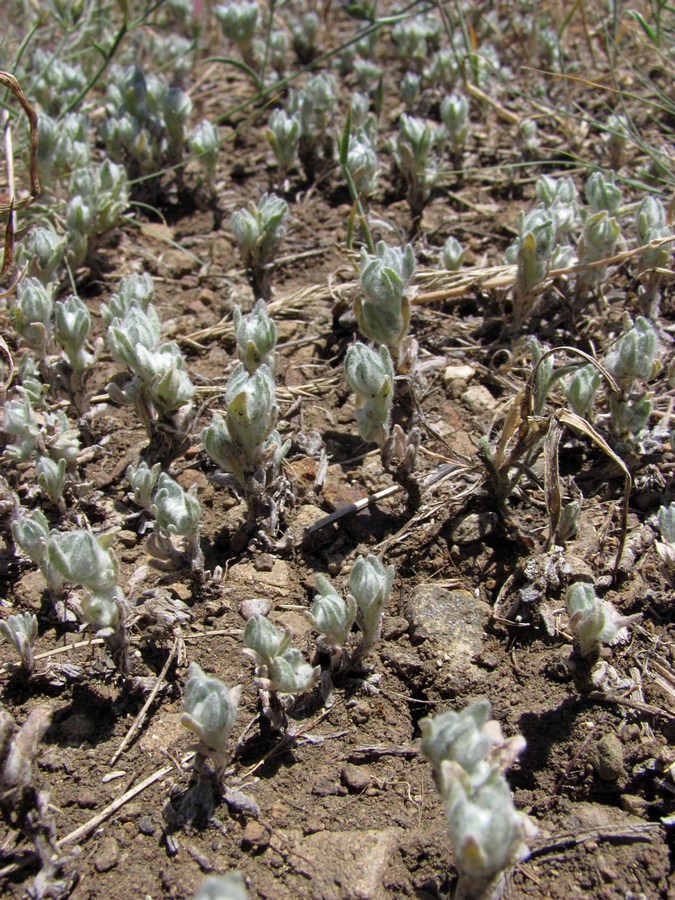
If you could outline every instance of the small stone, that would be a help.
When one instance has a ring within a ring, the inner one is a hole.
[[[257,572],[271,572],[274,566],[275,559],[270,554],[262,553],[255,557],[253,564]]]
[[[251,598],[243,601],[240,605],[240,612],[243,618],[247,620],[256,615],[267,616],[271,609],[271,602],[265,598]]]
[[[150,816],[147,815],[140,817],[137,823],[138,831],[144,835],[151,836],[156,833],[156,826],[154,825]]]
[[[596,744],[594,757],[592,761],[595,771],[603,781],[615,781],[624,773],[624,753],[623,746],[619,738],[612,732],[608,732]]]
[[[270,832],[260,822],[253,820],[249,820],[246,825],[242,837],[242,849],[264,850],[268,847],[271,839]]]
[[[490,535],[496,528],[498,521],[496,513],[489,511],[481,513],[470,513],[456,519],[451,528],[450,535],[452,540],[459,545],[465,545],[479,541]]]
[[[196,263],[193,257],[181,250],[169,250],[164,254],[163,261],[169,274],[175,277],[181,277],[191,272],[194,268]]]
[[[122,530],[116,534],[116,541],[126,548],[131,548],[135,546],[138,540],[138,535],[134,531],[126,529],[127,530]]]
[[[361,793],[369,787],[372,781],[372,777],[369,771],[366,767],[352,764],[347,764],[342,767],[340,775],[343,785],[353,792]]]
[[[444,374],[444,383],[449,396],[456,399],[463,393],[468,383],[476,374],[476,370],[471,366],[464,364],[446,366]]]
[[[351,714],[352,722],[356,725],[363,725],[370,719],[370,709],[367,703],[363,701],[356,701],[351,709]]]
[[[620,798],[620,805],[623,810],[636,816],[643,818],[649,818],[651,804],[644,798],[638,795],[628,794],[623,794]]]
[[[120,856],[120,849],[117,840],[113,837],[107,837],[102,840],[94,858],[94,867],[97,872],[101,873],[109,871],[118,864]]]
[[[314,782],[312,786],[312,794],[320,797],[337,795],[341,792],[335,781],[325,776],[319,776]]]
[[[98,804],[97,799],[93,791],[83,787],[78,793],[76,801],[77,806],[83,809],[94,809]]]
[[[461,398],[463,402],[474,415],[489,417],[497,406],[497,401],[487,389],[482,385],[478,384],[469,386],[462,394]]]

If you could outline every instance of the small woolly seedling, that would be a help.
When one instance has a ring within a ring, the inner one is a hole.
[[[256,664],[256,679],[259,686],[264,714],[274,730],[286,731],[288,724],[286,706],[279,695],[288,695],[290,704],[294,702],[296,696],[311,690],[318,680],[321,668],[311,666],[305,659],[300,650],[291,647],[291,635],[289,631],[278,628],[264,616],[252,616],[247,622],[244,631],[244,641],[245,653],[253,658]]]
[[[206,771],[205,764],[207,759],[212,762],[216,779],[220,779],[230,756],[228,745],[231,732],[236,719],[241,690],[238,686],[230,690],[220,679],[206,675],[196,663],[191,663],[186,684],[181,717],[181,724],[195,735],[199,742],[194,746],[195,756],[193,769],[199,778],[212,774]]]
[[[488,700],[479,700],[457,712],[449,710],[421,720],[422,753],[432,764],[438,789],[445,803],[449,831],[459,875],[459,896],[470,898],[500,898],[503,892],[505,875],[512,866],[527,855],[526,840],[536,835],[536,829],[527,815],[516,810],[510,789],[503,773],[514,762],[525,747],[525,740],[519,735],[505,740],[498,721],[491,719],[491,706]]]
[[[624,616],[609,602],[598,598],[592,585],[581,582],[575,582],[568,587],[566,594],[566,606],[569,617],[570,627],[574,635],[576,647],[582,657],[598,658],[602,644],[610,643],[616,640],[622,628],[640,619],[642,615]]]

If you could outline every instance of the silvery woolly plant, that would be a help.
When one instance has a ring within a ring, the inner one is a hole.
[[[671,502],[668,506],[663,505],[659,508],[657,516],[658,527],[661,540],[655,540],[655,547],[661,563],[663,572],[671,583],[675,582],[675,502]]]
[[[170,567],[187,561],[194,577],[201,581],[204,576],[204,558],[200,543],[200,530],[199,521],[201,513],[201,507],[196,495],[196,485],[187,491],[165,472],[160,472],[153,492],[149,510],[152,516],[154,529],[148,540],[148,548],[160,565],[165,564]],[[174,544],[174,539],[181,539],[184,550],[178,551]],[[140,481],[136,470],[136,482]]]
[[[263,616],[255,615],[248,619],[244,631],[244,652],[253,658],[256,665],[255,672],[265,718],[274,730],[285,732],[288,727],[287,709],[291,707],[298,696],[311,690],[319,678],[320,668],[311,666],[305,659],[301,651],[291,646],[292,636],[288,630],[279,628]]]
[[[470,129],[469,112],[469,102],[465,94],[451,93],[442,99],[440,107],[440,113],[441,121],[449,142],[452,162],[454,167],[461,175],[463,171],[463,161],[466,144]]]
[[[216,168],[220,147],[220,138],[216,127],[209,119],[203,119],[197,124],[188,137],[188,145],[191,152],[196,158],[204,175],[203,187],[207,202],[213,213],[213,230],[219,229],[222,223],[222,213],[216,189]]]
[[[243,363],[250,376],[262,365],[266,365],[272,373],[276,369],[276,356],[275,349],[277,337],[277,330],[274,322],[268,314],[266,304],[263,299],[259,299],[248,315],[243,315],[239,307],[235,306],[233,312],[234,331],[239,360]]]
[[[287,177],[289,172],[297,162],[300,137],[300,120],[294,115],[290,115],[281,109],[276,109],[271,112],[267,125],[266,137],[274,155],[282,183]]]
[[[104,639],[119,672],[125,677],[128,673],[128,639],[126,627],[127,602],[121,589],[117,586],[118,568],[117,562],[110,549],[112,535],[96,536],[86,528],[64,533],[50,527],[41,509],[30,512],[22,511],[12,523],[12,535],[17,545],[39,568],[53,597],[57,614],[62,610],[62,600],[66,582],[84,590],[78,599],[71,597],[69,601],[83,625],[93,627],[97,635]]]
[[[108,343],[114,359],[128,367],[130,378],[122,388],[116,383],[108,384],[108,392],[115,402],[133,404],[149,436],[149,445],[146,451],[146,458],[151,464],[158,461],[167,466],[188,444],[192,413],[192,399],[195,389],[186,369],[182,352],[176,343],[161,343],[161,323],[154,304],[148,303],[145,308],[132,302],[121,318],[111,317],[108,327]]]
[[[577,661],[573,657],[575,680],[579,690],[587,692],[600,684],[603,668],[597,665],[603,644],[610,644],[618,638],[622,629],[640,619],[642,614],[623,616],[610,602],[597,597],[594,586],[577,580],[568,586],[565,599],[570,628],[574,637],[574,651],[577,655]]]
[[[672,247],[667,245],[646,249],[641,255],[638,262],[639,277],[643,288],[643,300],[647,305],[649,317],[655,319],[659,316],[659,290],[663,277],[663,270],[667,270],[672,253]],[[653,241],[672,235],[672,230],[668,224],[665,208],[657,197],[650,195],[643,199],[637,210],[635,219],[638,236],[641,245],[646,245]]]
[[[632,443],[640,432],[646,428],[651,412],[651,396],[642,386],[655,375],[660,366],[658,359],[658,338],[653,325],[646,317],[638,316],[634,322],[626,315],[623,333],[605,359],[605,366],[616,381],[620,389],[620,395],[611,394],[609,402],[610,412],[610,427],[614,436],[623,442]]]
[[[255,38],[260,16],[259,4],[253,0],[253,2],[238,2],[228,2],[220,4],[214,7],[214,13],[221,26],[223,36],[237,47],[245,64],[255,70],[257,63],[255,52]]]
[[[388,348],[383,343],[376,352],[359,341],[348,348],[344,364],[345,377],[356,398],[355,412],[359,433],[364,440],[376,442],[381,451],[383,464],[407,493],[409,508],[416,508],[420,501],[420,489],[412,474],[421,441],[421,431],[414,425],[407,434],[398,423],[391,425],[391,413],[394,394],[394,368]]]
[[[243,493],[248,505],[249,528],[261,527],[260,538],[267,540],[276,533],[287,492],[286,482],[281,471],[281,463],[290,447],[290,441],[283,442],[276,428],[278,417],[274,377],[269,367],[262,363],[252,374],[248,373],[243,362],[238,362],[233,369],[225,394],[225,417],[218,413],[214,414],[211,425],[201,431],[201,441],[209,457],[227,474],[233,477],[236,489]]]
[[[71,603],[76,609],[78,617],[84,625],[92,627],[98,637],[103,638],[118,671],[125,677],[129,674],[128,639],[126,624],[128,605],[122,590],[117,586],[118,564],[110,549],[113,535],[104,535],[97,537],[88,529],[79,529],[72,532],[51,532],[47,545],[46,553],[48,564],[59,573],[64,582],[83,588],[83,593],[76,602],[71,597]]]
[[[213,780],[218,787],[231,754],[229,740],[231,732],[236,720],[241,691],[240,686],[230,689],[220,679],[206,675],[199,665],[193,662],[189,667],[181,715],[181,724],[196,736],[197,741],[193,748],[195,754],[192,769],[198,779]]]
[[[291,93],[288,103],[288,112],[300,122],[298,153],[303,171],[308,182],[314,183],[320,174],[326,174],[333,168],[335,145],[332,130],[332,116],[337,96],[337,84],[333,76],[325,71],[309,79],[301,90]]]
[[[538,832],[529,817],[516,809],[504,771],[511,766],[525,747],[525,741],[518,735],[510,739],[504,739],[499,723],[491,718],[491,706],[488,700],[478,700],[458,712],[449,710],[422,720],[422,753],[433,766],[436,783],[444,803],[459,876],[458,897],[486,899],[501,898],[505,885],[505,877],[513,865],[527,856],[527,841]]]
[[[239,871],[231,871],[223,875],[211,875],[202,882],[194,900],[249,900],[249,895],[245,887],[243,877]]]
[[[431,192],[438,179],[439,173],[439,164],[436,152],[436,145],[439,137],[438,128],[434,123],[403,113],[400,119],[398,134],[392,147],[392,153],[396,167],[405,184],[407,200],[411,215],[411,235],[417,235],[420,229],[423,211],[431,197]]]
[[[286,232],[286,223],[288,215],[288,205],[285,200],[272,193],[264,193],[259,203],[250,202],[248,206],[233,213],[231,221],[232,233],[241,255],[255,298],[269,301],[271,292],[271,277],[274,261]]]
[[[556,234],[553,216],[541,203],[527,214],[520,213],[517,239],[507,250],[505,256],[507,262],[516,264],[517,269],[513,295],[513,329],[518,330],[527,316],[532,311],[537,290],[548,275],[552,254],[555,244]]]
[[[15,649],[19,656],[21,665],[28,676],[32,675],[34,662],[33,657],[33,646],[38,634],[38,623],[35,614],[24,612],[7,616],[7,618],[0,620],[0,633]]]
[[[365,557],[358,557],[352,568],[349,581],[350,592],[344,598],[324,575],[317,574],[316,581],[318,591],[307,614],[309,620],[318,633],[317,644],[319,651],[329,654],[331,672],[341,672],[355,666],[369,653],[380,638],[385,604],[390,593],[395,575],[394,565],[386,566],[372,553]],[[360,633],[360,642],[352,649],[348,649],[350,635],[355,622]]]

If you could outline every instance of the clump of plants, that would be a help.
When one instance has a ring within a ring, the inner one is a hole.
[[[517,810],[504,772],[513,764],[525,747],[523,737],[504,738],[499,723],[491,718],[491,706],[488,700],[478,700],[458,712],[450,710],[422,720],[422,753],[432,765],[437,786],[445,805],[449,832],[459,876],[458,896],[469,898],[499,898],[504,894],[506,876],[514,865],[528,855],[527,843],[538,831],[527,814]]]
[[[255,299],[270,300],[272,271],[275,258],[286,232],[286,223],[288,215],[288,203],[274,194],[264,194],[258,204],[250,202],[247,207],[234,213],[231,222],[232,232],[239,249]]]
[[[263,718],[274,731],[286,732],[288,727],[287,711],[295,702],[298,696],[311,690],[319,679],[320,668],[307,663],[301,651],[291,646],[292,636],[288,630],[278,628],[264,616],[255,615],[248,619],[244,631],[244,651],[255,660],[255,675],[260,695]]]
[[[269,366],[263,363],[250,375],[244,362],[237,362],[234,367],[224,395],[225,416],[215,413],[211,424],[201,431],[201,441],[209,457],[227,474],[234,489],[242,494],[248,505],[248,522],[245,532],[249,533],[257,528],[259,538],[266,543],[276,534],[284,508],[289,499],[288,486],[281,470],[281,463],[290,448],[290,441],[283,441],[276,428],[278,417],[274,376]]]
[[[128,367],[129,379],[120,386],[115,382],[108,384],[108,391],[114,402],[133,405],[148,434],[149,442],[145,457],[150,465],[159,460],[165,467],[188,446],[192,418],[192,400],[195,388],[186,369],[183,353],[176,342],[161,343],[161,323],[156,308],[149,300],[147,284],[134,281],[120,286],[120,291],[104,313],[108,326],[108,344],[114,359]]]
[[[365,557],[359,556],[352,567],[349,582],[350,591],[345,598],[338,592],[327,577],[321,574],[316,575],[317,592],[307,616],[318,634],[317,645],[319,652],[329,656],[331,673],[340,673],[357,666],[372,649],[380,638],[385,604],[390,593],[395,575],[394,565],[385,566],[373,553]],[[361,638],[355,647],[350,647],[352,629],[356,623]]]

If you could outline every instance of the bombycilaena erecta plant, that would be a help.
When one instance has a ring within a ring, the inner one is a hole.
[[[277,165],[279,169],[279,173],[282,183],[286,180],[289,172],[295,165],[297,161],[301,127],[299,118],[294,115],[290,115],[281,109],[274,109],[270,115],[267,126],[266,136],[272,150]]]
[[[235,489],[242,493],[248,505],[248,528],[261,527],[260,538],[270,537],[276,533],[287,493],[286,481],[281,471],[281,463],[290,447],[290,441],[283,442],[276,428],[278,417],[274,377],[269,367],[263,363],[250,375],[243,362],[238,362],[233,369],[225,394],[225,417],[218,413],[214,414],[211,425],[201,431],[201,441],[209,457],[227,474],[233,477]]]
[[[459,271],[464,260],[464,249],[458,240],[450,235],[445,242],[439,254],[439,259],[442,269],[449,271]]]
[[[214,7],[214,13],[221,26],[222,32],[226,40],[236,45],[245,64],[255,70],[257,64],[254,39],[256,34],[260,13],[259,3],[255,2],[228,2],[220,4]]]
[[[385,604],[390,593],[395,575],[394,565],[386,566],[373,554],[357,557],[352,569],[349,581],[350,591],[345,598],[334,588],[329,579],[320,574],[316,574],[317,593],[307,617],[319,635],[317,639],[317,649],[329,655],[331,672],[341,672],[357,665],[370,651],[380,638]],[[354,623],[360,632],[360,642],[351,649],[347,646]]]
[[[27,893],[36,897],[58,897],[67,895],[72,889],[72,882],[57,877],[60,873],[64,860],[57,846],[55,826],[48,792],[39,788],[40,771],[37,760],[40,744],[51,722],[52,708],[46,704],[42,704],[33,709],[21,728],[17,730],[14,720],[4,707],[0,707],[0,809],[4,820],[12,831],[21,833],[33,843],[40,869],[33,885]]]
[[[249,895],[245,887],[243,877],[238,871],[231,871],[223,875],[210,875],[202,882],[194,900],[249,900]]]
[[[639,315],[634,323],[626,313],[623,333],[605,359],[605,366],[618,384],[621,391],[619,395],[612,394],[609,399],[610,413],[610,428],[616,438],[629,444],[633,443],[637,435],[647,426],[651,410],[651,394],[643,389],[642,385],[655,376],[661,366],[658,357],[658,339],[654,327],[648,319]]]
[[[235,305],[233,313],[234,330],[239,360],[243,363],[250,376],[262,365],[266,365],[273,373],[276,368],[276,356],[275,349],[277,337],[276,325],[267,312],[266,304],[263,299],[259,299],[251,312],[247,315],[243,315],[239,307]]]
[[[607,119],[605,127],[606,132],[605,137],[611,167],[614,171],[618,171],[622,165],[627,144],[630,137],[630,129],[628,120],[624,115],[618,114],[610,114]]]
[[[204,174],[204,192],[206,196],[206,200],[213,213],[213,230],[219,229],[222,223],[222,214],[216,190],[216,168],[220,147],[220,138],[216,126],[206,118],[198,123],[188,137],[188,143],[190,150],[199,163]]]
[[[271,277],[274,260],[285,235],[288,212],[288,203],[274,194],[265,193],[258,204],[250,202],[248,206],[233,213],[231,221],[232,233],[240,251],[255,298],[269,301],[271,294]]]
[[[661,562],[662,570],[671,583],[675,582],[675,501],[667,506],[663,505],[658,510],[657,520],[661,540],[655,540],[655,547]]]
[[[639,277],[643,288],[643,301],[647,304],[648,318],[657,319],[659,314],[659,299],[660,287],[664,273],[668,268],[672,253],[672,245],[663,245],[658,247],[648,249],[639,257],[638,266]],[[670,236],[673,232],[667,222],[666,211],[660,200],[649,194],[640,204],[636,213],[636,222],[638,237],[641,245]]]
[[[359,341],[348,348],[344,364],[345,377],[356,398],[355,413],[360,436],[366,441],[376,443],[381,451],[383,464],[407,493],[409,507],[416,507],[420,500],[420,489],[412,474],[421,441],[421,432],[415,425],[407,434],[398,423],[391,425],[391,413],[394,394],[394,368],[388,348],[383,343],[377,352]]]
[[[390,429],[391,409],[394,395],[394,381],[395,375],[390,353],[386,345],[381,345],[378,351],[374,351],[361,342],[357,342],[348,348],[344,364],[345,376],[350,387],[356,396],[356,408],[355,413],[360,436],[367,442],[375,442],[381,449],[389,438]]]
[[[512,794],[504,773],[515,761],[525,747],[525,740],[519,735],[509,739],[504,738],[499,723],[491,718],[491,706],[488,700],[478,700],[458,712],[450,710],[422,719],[422,752],[432,765],[437,786],[445,804],[449,830],[459,877],[458,896],[478,900],[498,900],[504,893],[506,875],[515,864],[527,856],[527,841],[536,835],[537,830],[530,818],[515,808]]]
[[[403,113],[399,121],[399,131],[392,148],[392,152],[395,164],[406,186],[406,194],[411,216],[411,236],[417,235],[421,227],[423,211],[431,197],[431,191],[437,182],[439,174],[439,164],[436,155],[436,145],[439,137],[438,128],[434,123]]]
[[[520,214],[518,228],[518,238],[506,251],[505,258],[507,262],[515,263],[517,267],[516,279],[513,292],[513,328],[516,332],[534,308],[536,293],[546,278],[550,267],[551,257],[555,244],[556,235],[553,215],[541,204],[525,214]]]
[[[206,675],[196,663],[191,663],[188,672],[181,717],[181,724],[196,736],[197,742],[192,748],[195,754],[192,768],[197,778],[210,778],[219,784],[231,755],[229,740],[231,732],[236,720],[241,691],[239,686],[229,689],[220,679]]]
[[[99,637],[103,638],[118,670],[125,678],[128,673],[128,640],[126,627],[127,603],[123,593],[117,585],[118,563],[110,549],[112,535],[96,536],[86,528],[64,533],[50,527],[41,509],[30,512],[21,511],[12,524],[12,535],[17,545],[39,568],[53,597],[55,610],[63,619],[62,600],[66,582],[83,589],[79,597],[70,596],[68,603],[84,626],[92,626]]]
[[[320,668],[311,666],[305,659],[301,651],[291,647],[292,637],[288,630],[279,628],[263,616],[255,615],[248,619],[244,631],[244,652],[253,658],[256,664],[255,673],[261,699],[263,715],[274,730],[285,732],[288,727],[287,709],[293,705],[298,695],[309,692],[319,679]]]
[[[127,305],[121,290],[116,306],[127,309],[119,319],[112,314],[112,302],[107,312],[110,317],[108,328],[108,343],[114,359],[128,367],[131,377],[122,388],[114,382],[108,385],[108,391],[114,402],[133,404],[150,438],[145,458],[152,464],[157,461],[167,465],[184,450],[188,443],[192,414],[192,400],[195,388],[186,370],[183,353],[175,342],[161,344],[161,324],[155,306],[148,301],[144,308],[133,300]],[[133,294],[133,284],[128,291]]]
[[[171,566],[188,562],[193,575],[200,581],[204,576],[204,558],[200,543],[200,530],[199,521],[201,513],[201,507],[196,495],[196,485],[186,491],[164,471],[158,475],[149,510],[153,518],[153,532],[148,539],[148,548],[160,565],[165,564]],[[184,548],[182,552],[177,550],[173,542],[176,538],[181,539]],[[136,483],[140,480],[138,470],[135,471]],[[152,469],[148,475],[152,479]]]
[[[38,623],[35,614],[24,612],[8,616],[6,619],[0,619],[0,633],[15,649],[19,656],[21,664],[26,674],[30,676],[33,671],[33,646],[38,634]]]
[[[595,662],[599,657],[602,644],[609,644],[616,640],[622,628],[639,620],[642,615],[624,616],[609,602],[596,597],[594,586],[577,580],[566,589],[566,605],[570,625],[575,641],[575,648],[580,655]]]
[[[360,283],[361,293],[357,294],[354,304],[354,310],[361,333],[378,344],[385,344],[396,353],[407,332],[410,319],[410,291],[409,286],[415,270],[415,254],[411,244],[406,244],[404,248],[391,247],[380,241],[376,246],[374,255],[369,254],[365,248],[361,249],[360,264]]]
[[[310,79],[300,91],[290,93],[287,110],[300,122],[300,134],[298,148],[298,153],[306,180],[313,184],[320,174],[328,173],[334,165],[335,144],[332,130],[333,116],[337,95],[337,84],[333,76],[326,72],[322,72]]]
[[[469,112],[469,102],[465,94],[452,93],[445,96],[441,102],[440,111],[441,121],[450,144],[451,157],[454,168],[463,176],[463,161],[466,144],[470,129]]]

